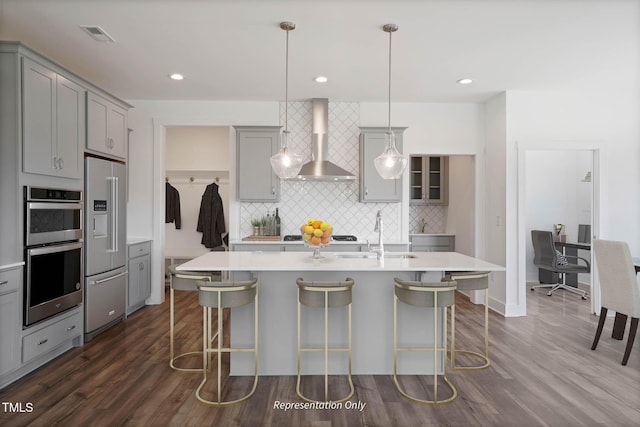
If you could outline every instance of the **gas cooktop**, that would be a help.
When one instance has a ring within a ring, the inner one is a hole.
[[[333,235],[331,239],[335,241],[350,242],[357,242],[357,237],[354,235]],[[302,236],[300,235],[286,235],[283,237],[283,241],[300,241],[302,240]]]

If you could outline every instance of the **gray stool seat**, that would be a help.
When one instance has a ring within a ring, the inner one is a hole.
[[[217,406],[225,406],[241,402],[250,398],[256,390],[258,379],[258,301],[257,278],[245,281],[229,281],[221,282],[199,281],[197,283],[199,294],[199,302],[203,309],[203,378],[195,393],[198,400],[204,403]],[[222,400],[222,355],[237,352],[246,352],[253,353],[254,361],[254,380],[251,390],[240,398],[229,400]],[[254,347],[239,347],[223,346],[223,309],[243,306],[254,302]],[[217,363],[217,376],[216,400],[210,400],[203,397],[203,389],[208,380],[208,373],[211,369],[211,356],[216,355]],[[213,334],[213,309],[216,309],[217,325],[217,332]],[[214,341],[218,342],[214,346]]]
[[[455,315],[455,304],[451,310],[451,365],[452,369],[467,370],[484,369],[490,365],[489,352],[488,313],[488,292],[489,282],[488,278],[490,273],[485,271],[465,271],[461,272],[447,272],[443,280],[448,281],[455,281],[457,284],[457,290],[470,291],[484,290],[484,354],[475,351],[465,350],[456,350],[455,343],[455,332],[456,328]],[[456,353],[461,353],[481,358],[482,360],[481,364],[468,366],[456,366]]]
[[[185,372],[201,372],[202,368],[185,368],[176,366],[176,360],[182,358],[195,355],[201,355],[202,351],[192,351],[183,353],[176,356],[175,351],[174,335],[175,327],[175,296],[174,291],[187,291],[198,292],[197,281],[202,280],[213,281],[214,273],[209,272],[187,271],[178,271],[176,267],[180,264],[171,264],[168,268],[170,275],[170,363],[170,367],[175,370]]]
[[[351,375],[351,343],[352,339],[351,320],[352,288],[355,280],[347,278],[343,281],[306,281],[299,277],[296,281],[298,288],[298,308],[297,312],[298,324],[298,338],[297,361],[298,361],[296,391],[299,397],[308,402],[315,402],[321,400],[307,397],[301,392],[301,352],[324,352],[324,401],[343,402],[351,398],[354,394],[354,388]],[[302,305],[315,308],[324,308],[324,346],[320,348],[316,347],[301,347],[301,309]],[[348,357],[348,368],[347,379],[349,386],[349,391],[348,395],[339,399],[329,399],[328,374],[328,358],[329,352],[346,352]],[[329,347],[329,332],[328,328],[329,308],[340,308],[347,307],[348,315],[348,342],[347,347]]]
[[[416,402],[430,404],[439,404],[451,402],[457,397],[457,390],[449,380],[447,376],[446,364],[447,348],[447,308],[455,306],[456,281],[430,282],[410,281],[394,278],[393,334],[394,338],[393,347],[393,357],[394,361],[393,378],[397,389],[405,397]],[[433,353],[433,399],[423,399],[413,396],[403,389],[398,380],[397,370],[398,362],[398,352],[415,352],[418,351],[428,351]],[[431,308],[433,312],[433,332],[434,342],[432,347],[404,347],[398,346],[398,315],[398,301],[417,307]],[[450,396],[444,399],[438,399],[438,354],[443,355],[443,379],[451,391]],[[438,312],[439,308],[444,309],[443,324],[444,333],[442,337],[443,345],[439,347],[438,322]]]

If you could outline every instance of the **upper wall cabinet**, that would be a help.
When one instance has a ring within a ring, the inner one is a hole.
[[[82,172],[81,151],[84,144],[85,126],[85,89],[51,70],[27,58],[22,58],[23,104],[23,172],[79,179]]]
[[[87,92],[87,149],[112,157],[126,159],[127,151],[127,111],[121,107],[103,97],[91,92]]]
[[[448,156],[410,156],[410,205],[448,205]]]
[[[378,173],[374,164],[374,159],[382,153],[386,146],[386,142],[385,135],[388,129],[387,127],[360,127],[361,131],[359,144],[360,162],[360,202],[400,202],[402,199],[402,178],[393,180],[387,180],[382,178]],[[407,128],[404,127],[390,128],[395,133],[397,149],[402,152],[403,131]]]
[[[242,201],[265,202],[276,202],[280,200],[280,180],[272,169],[269,158],[279,150],[280,138],[280,126],[234,126],[236,133],[237,161],[237,200]]]

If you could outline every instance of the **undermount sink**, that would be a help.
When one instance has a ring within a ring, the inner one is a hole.
[[[338,258],[375,258],[377,254],[365,253],[343,253],[341,254],[336,254],[335,257]]]
[[[378,256],[374,253],[344,253],[342,254],[335,254],[336,258],[359,258],[364,259],[371,258],[375,258]],[[384,258],[388,258],[390,259],[394,258],[401,259],[413,259],[417,257],[412,254],[404,253],[400,253],[388,252],[384,254]]]
[[[412,259],[416,258],[416,256],[412,254],[402,253],[396,253],[390,252],[392,253],[385,253],[384,257],[387,258],[395,258],[408,259]]]

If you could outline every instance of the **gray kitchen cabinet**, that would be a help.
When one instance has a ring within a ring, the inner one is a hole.
[[[81,309],[74,309],[63,313],[62,315],[52,318],[51,321],[28,330],[22,339],[22,363],[27,363],[61,346],[66,343],[80,342],[80,338],[83,332],[83,314]]]
[[[21,346],[20,342],[21,320],[21,302],[19,290],[22,283],[21,277],[22,267],[0,271],[0,344],[0,376],[17,369],[20,365],[20,354]]]
[[[271,167],[270,160],[271,156],[278,152],[280,144],[280,126],[234,126],[236,133],[237,163],[237,200],[242,201],[267,202],[276,202],[280,200],[280,180]]]
[[[85,89],[37,62],[25,57],[22,59],[23,125],[23,172],[79,179],[81,176],[81,150],[84,144],[85,130]]]
[[[231,243],[231,251],[252,252],[256,252],[260,251],[265,252],[280,252],[285,250],[283,244],[265,243],[254,242],[250,243]]]
[[[410,156],[410,205],[448,205],[448,183],[449,179],[448,172],[448,156]]]
[[[87,149],[112,157],[126,159],[127,155],[127,141],[128,137],[127,118],[127,110],[113,102],[99,95],[92,92],[87,92]]]
[[[145,305],[145,300],[151,295],[150,261],[151,242],[147,241],[128,245],[128,281],[126,314],[128,315],[132,313]]]
[[[400,202],[402,198],[402,178],[393,180],[387,180],[382,178],[378,173],[374,164],[374,159],[380,155],[384,150],[386,146],[386,140],[385,135],[388,129],[387,127],[360,127],[361,131],[359,145],[360,167],[360,202]],[[402,152],[403,131],[407,128],[403,127],[396,127],[391,129],[395,134],[397,149]]]
[[[418,234],[411,234],[409,237],[412,252],[451,252],[455,251],[455,235],[440,235]]]

